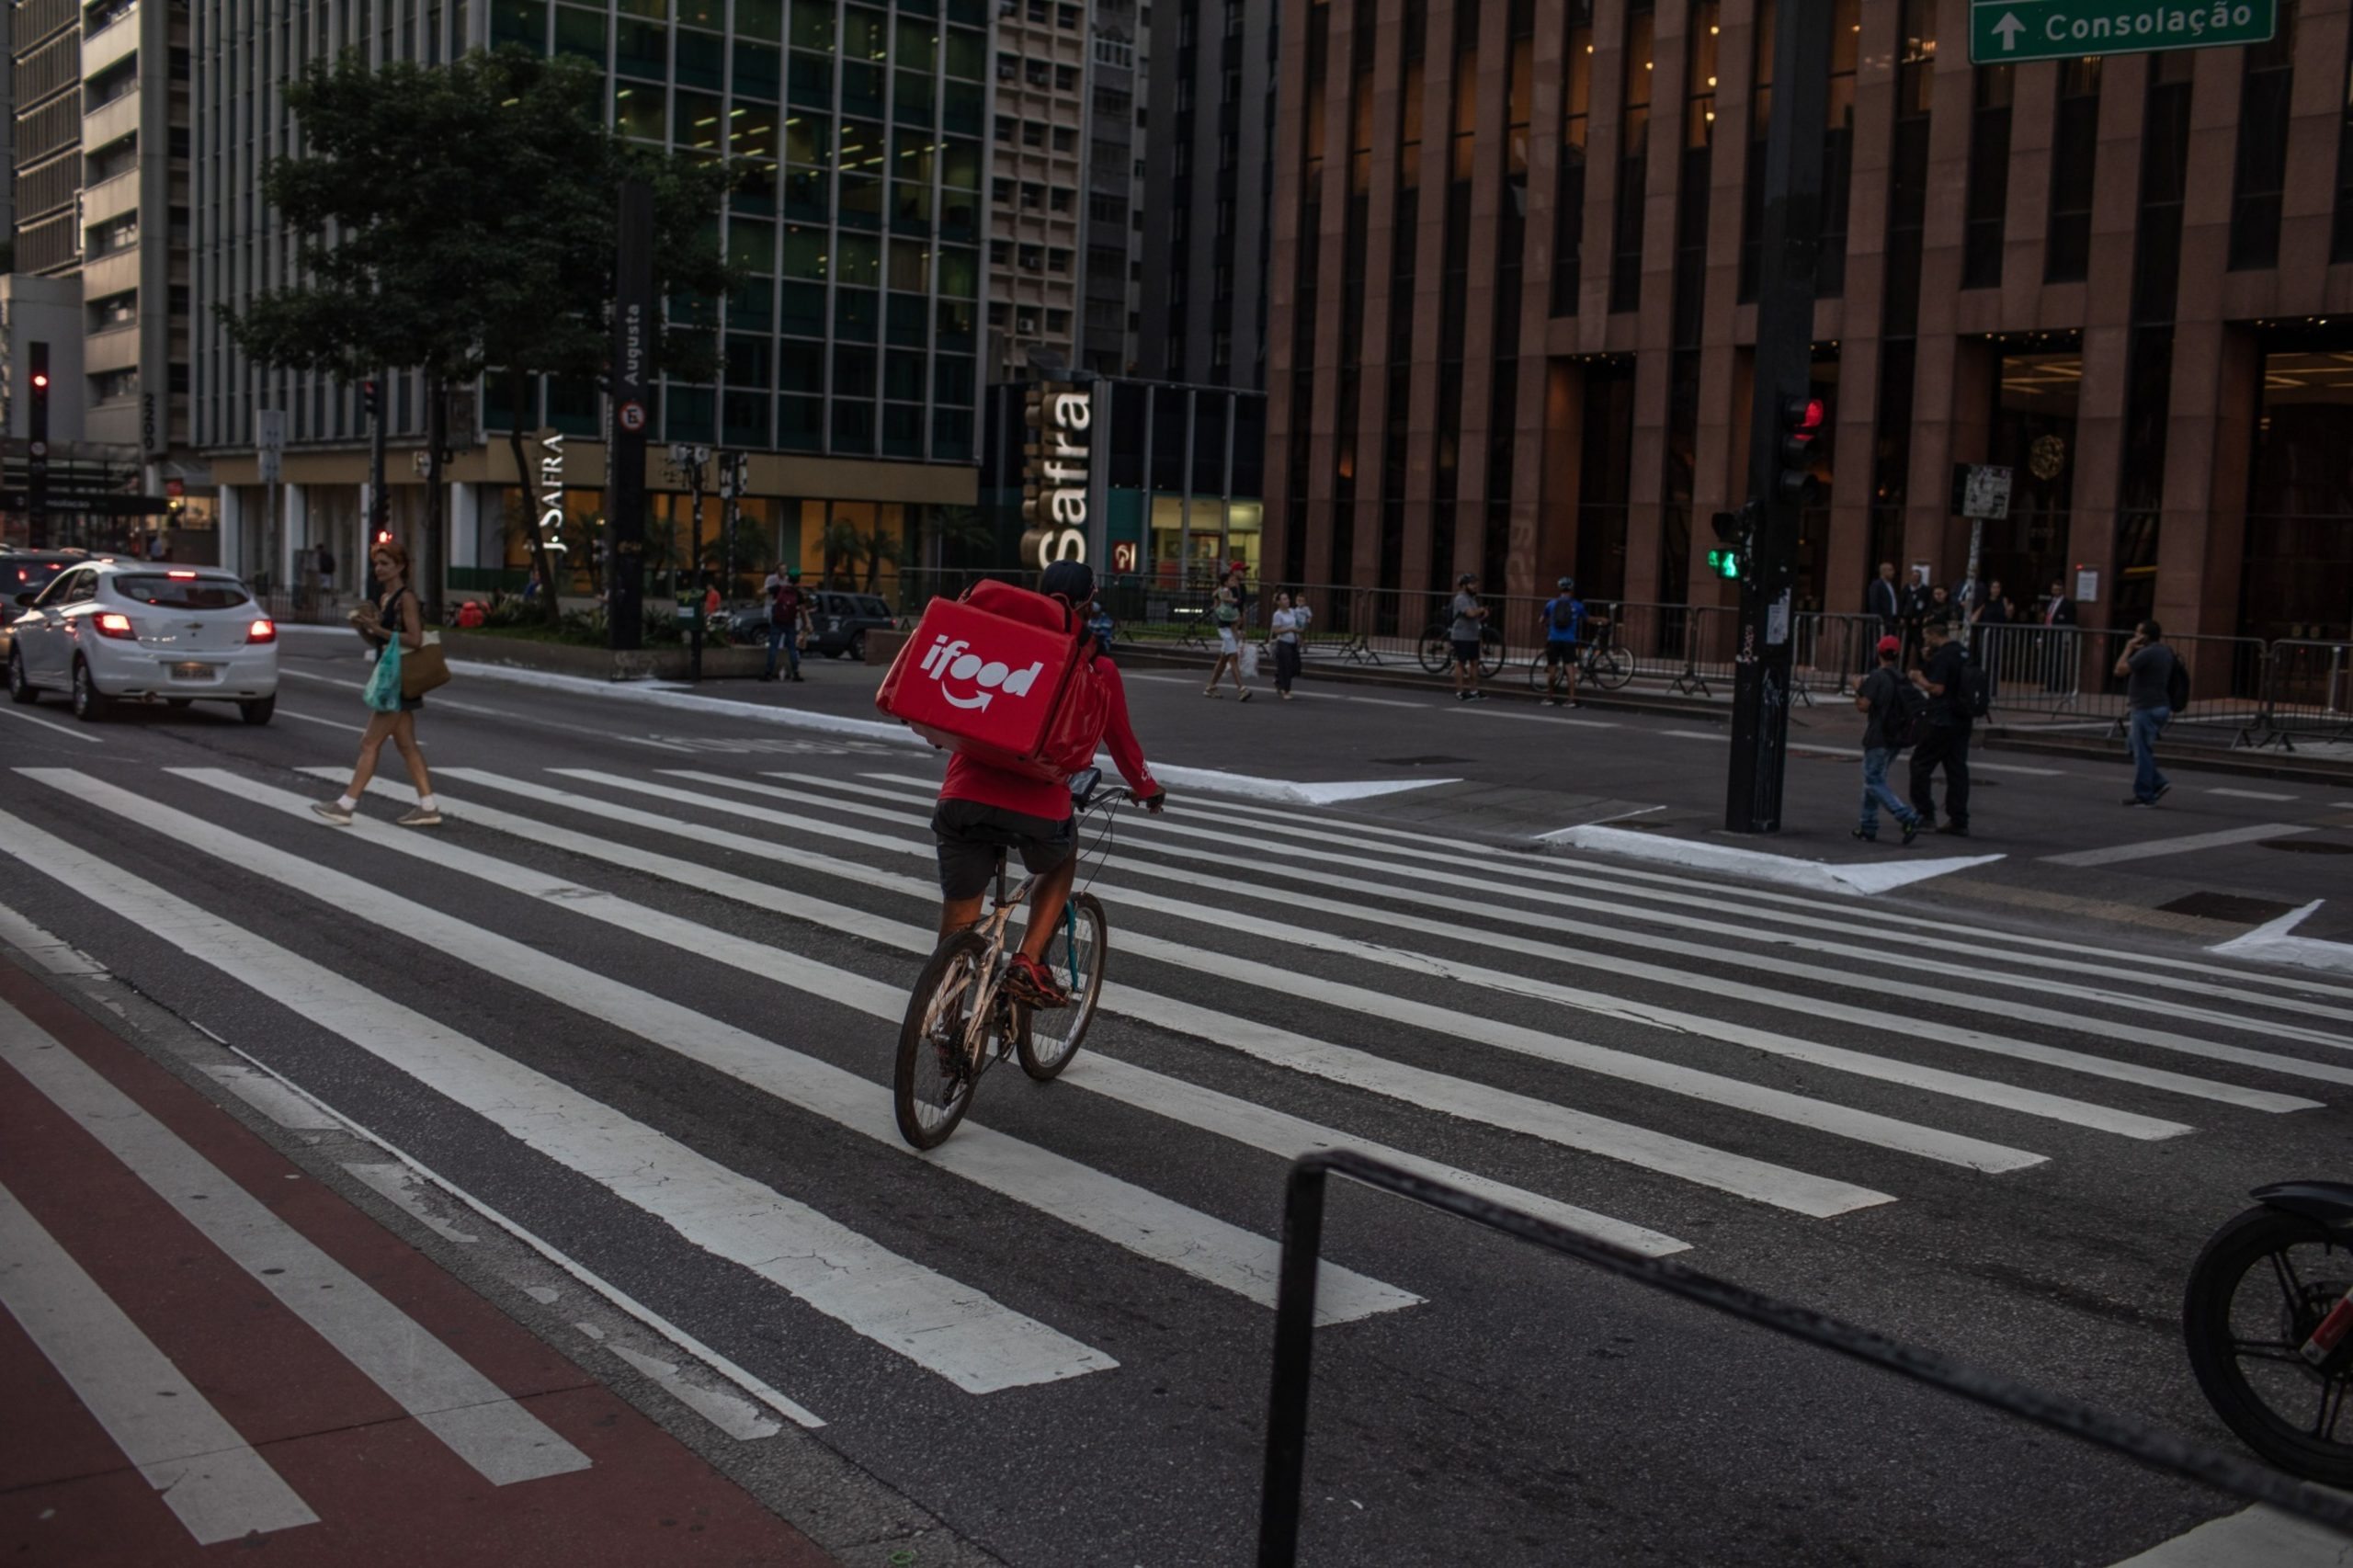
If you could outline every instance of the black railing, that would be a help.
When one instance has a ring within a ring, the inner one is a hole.
[[[1327,1175],[1335,1173],[1592,1265],[1612,1275],[1885,1369],[2243,1497],[2281,1508],[2353,1537],[2353,1501],[2137,1420],[2109,1414],[1666,1261],[1646,1256],[1468,1192],[1343,1149],[1308,1154],[1293,1165],[1287,1185],[1257,1562],[1259,1568],[1294,1568],[1297,1559],[1315,1305]]]

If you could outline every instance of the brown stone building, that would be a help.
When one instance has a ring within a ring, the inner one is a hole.
[[[2271,45],[1991,67],[1968,62],[1969,0],[1837,0],[1815,358],[1833,426],[1802,546],[1802,604],[1855,611],[1875,562],[1926,563],[1940,583],[1961,575],[1969,530],[1948,508],[1953,462],[2007,462],[2018,472],[2011,517],[1987,527],[1985,570],[2025,609],[2054,578],[2096,573],[2086,625],[2157,613],[2174,632],[2346,638],[2353,610],[2353,99],[2348,99],[2348,0],[2284,0]],[[1267,482],[1268,560],[1295,580],[1426,591],[1467,570],[1517,595],[1574,572],[1586,597],[1683,604],[1726,601],[1706,563],[1709,516],[1745,494],[1759,176],[1770,89],[1772,0],[1285,0],[1276,168]]]

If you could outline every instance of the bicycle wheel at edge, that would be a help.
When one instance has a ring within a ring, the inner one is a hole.
[[[1044,1011],[1025,1007],[1016,1050],[1024,1071],[1036,1081],[1049,1081],[1058,1075],[1080,1049],[1099,999],[1108,953],[1108,926],[1101,904],[1092,894],[1074,894],[1069,907],[1078,933],[1075,964],[1068,919],[1058,928],[1046,958],[1051,970],[1070,988],[1072,1002],[1067,1008]]]
[[[980,980],[979,967],[987,945],[977,932],[966,930],[944,940],[926,964],[913,991],[900,1037],[893,1073],[894,1114],[903,1137],[915,1149],[933,1149],[950,1136],[969,1108],[979,1067],[960,1065],[972,998]]]
[[[1598,648],[1593,655],[1590,669],[1590,678],[1597,688],[1613,690],[1624,686],[1633,676],[1633,662],[1631,655],[1613,643]]]
[[[2183,1310],[2183,1329],[2192,1371],[2217,1415],[2254,1452],[2291,1473],[2331,1486],[2353,1485],[2353,1367],[2341,1353],[2328,1372],[2304,1363],[2294,1348],[2353,1279],[2353,1252],[2323,1226],[2271,1209],[2259,1207],[2236,1216],[2210,1240],[2189,1275]]]

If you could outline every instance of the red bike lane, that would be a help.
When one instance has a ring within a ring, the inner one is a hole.
[[[761,1564],[765,1568],[833,1568],[835,1561],[652,1421],[415,1249],[304,1173],[233,1118],[29,976],[0,962],[0,1560],[45,1568],[174,1568],[265,1549],[276,1563],[357,1568],[416,1564]]]

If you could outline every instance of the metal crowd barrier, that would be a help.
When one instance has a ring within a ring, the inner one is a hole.
[[[2287,1511],[2353,1538],[2353,1500],[2135,1419],[2109,1413],[1667,1261],[1650,1257],[1445,1184],[1344,1149],[1306,1154],[1293,1165],[1287,1181],[1257,1557],[1258,1568],[1297,1568],[1316,1292],[1328,1175],[1336,1174],[1472,1221],[1707,1309],[1938,1389],[2167,1471]]]

